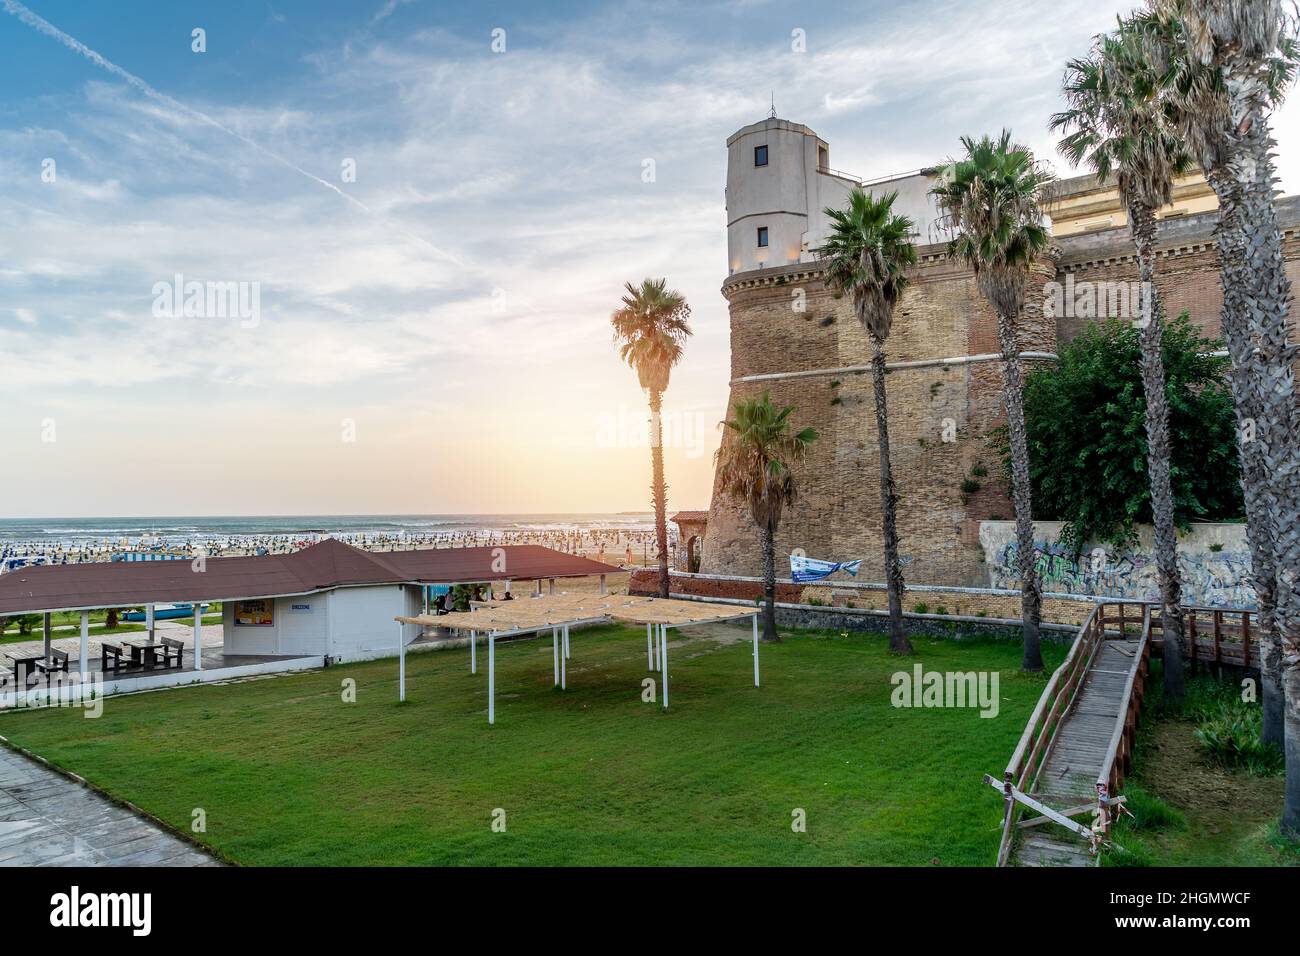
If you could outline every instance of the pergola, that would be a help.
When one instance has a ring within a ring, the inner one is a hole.
[[[567,661],[570,657],[570,626],[616,622],[646,626],[647,671],[660,673],[663,708],[669,707],[667,636],[668,628],[752,618],[754,685],[759,687],[758,620],[760,609],[684,600],[622,595],[555,594],[515,600],[484,603],[467,612],[395,618],[399,625],[399,699],[405,701],[405,643],[401,626],[407,624],[443,627],[470,634],[471,673],[477,673],[476,647],[479,634],[486,634],[488,649],[488,723],[495,723],[495,639],[552,630],[554,685],[567,690]]]

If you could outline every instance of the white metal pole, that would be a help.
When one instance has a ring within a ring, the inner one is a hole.
[[[660,653],[662,693],[663,705],[666,710],[669,704],[668,681],[667,627],[667,624],[659,626],[660,632]]]
[[[495,716],[494,705],[495,684],[494,651],[495,633],[490,631],[488,640],[489,642],[489,700],[488,715],[489,723],[493,725]]]
[[[558,686],[559,682],[559,670],[560,666],[559,659],[559,644],[558,627],[552,627],[553,661],[553,686]]]
[[[477,674],[476,661],[476,631],[470,631],[471,655],[471,674]]]
[[[399,701],[404,702],[406,698],[405,689],[405,645],[403,627],[401,622],[397,622],[399,646]]]
[[[564,656],[566,659],[571,657],[569,634],[569,627],[567,623],[563,627],[563,634]]]
[[[89,676],[88,651],[89,621],[89,611],[81,611],[80,616],[80,668],[81,678],[84,682]]]
[[[194,651],[193,653],[196,670],[202,670],[202,656],[201,615],[202,601],[196,600],[193,605],[194,637]]]
[[[427,615],[429,612],[429,585],[421,585],[423,601],[423,614]]]
[[[151,644],[155,642],[155,606],[149,603],[146,607],[146,624],[148,635],[148,642]]]
[[[560,664],[561,686],[562,690],[567,689],[567,646],[568,642],[567,627],[567,623],[563,628],[562,636],[561,640],[564,648],[560,656]]]
[[[759,663],[759,641],[758,614],[752,616],[753,628],[753,647],[754,669],[754,683],[755,687],[760,686]]]
[[[652,636],[652,625],[647,622],[646,627],[647,653],[647,670],[653,672],[654,668],[654,656]]]

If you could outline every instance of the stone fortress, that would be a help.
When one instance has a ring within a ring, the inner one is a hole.
[[[993,583],[981,542],[981,524],[1014,517],[997,454],[986,433],[1002,419],[1001,366],[994,318],[969,269],[945,256],[947,236],[929,192],[936,175],[934,168],[867,182],[832,168],[828,144],[804,125],[773,117],[742,128],[727,140],[728,273],[721,290],[730,307],[731,358],[728,418],[733,402],[770,390],[774,403],[795,406],[794,423],[817,428],[821,436],[800,473],[800,500],[784,515],[777,538],[778,578],[788,575],[783,556],[798,548],[811,557],[835,560],[863,559],[859,581],[883,581],[877,444],[867,339],[847,298],[836,300],[825,287],[815,252],[829,231],[825,207],[842,208],[851,189],[859,184],[875,195],[898,191],[895,208],[917,224],[918,263],[887,340],[889,413],[894,474],[899,494],[899,535],[908,583],[983,587]],[[1093,319],[1043,307],[1046,282],[1137,282],[1137,269],[1124,211],[1114,188],[1086,175],[1055,182],[1045,198],[1055,244],[1030,281],[1020,343],[1028,367],[1054,361],[1057,345],[1068,342]],[[1221,296],[1213,233],[1217,214],[1214,194],[1199,174],[1178,181],[1173,203],[1162,211],[1157,281],[1170,317],[1186,310],[1207,333],[1218,337]],[[747,575],[761,574],[761,557],[751,519],[714,489],[700,560],[702,574]],[[1279,201],[1290,274],[1300,284],[1300,199]]]

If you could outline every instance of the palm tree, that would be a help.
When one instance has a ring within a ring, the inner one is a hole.
[[[663,393],[667,390],[671,370],[682,358],[684,342],[692,333],[688,323],[691,309],[680,292],[667,289],[666,279],[646,279],[638,287],[626,282],[621,307],[611,315],[614,339],[619,346],[620,357],[636,370],[641,387],[648,392],[651,416],[652,494],[658,555],[658,591],[660,597],[669,597],[669,582],[666,512],[666,487],[663,464],[661,410]]]
[[[974,271],[980,290],[995,311],[1003,364],[1003,399],[1007,416],[1012,465],[1012,488],[1017,534],[1017,565],[1022,591],[1023,669],[1041,672],[1040,630],[1041,590],[1036,564],[1028,451],[1023,402],[1023,377],[1017,328],[1024,305],[1028,269],[1051,242],[1039,203],[1039,191],[1053,176],[1039,166],[1028,148],[1012,145],[1009,131],[1004,130],[996,141],[986,136],[978,141],[962,137],[967,156],[941,167],[938,184],[931,190],[954,235],[948,246],[948,254],[967,263]]]
[[[1274,200],[1273,142],[1267,118],[1294,77],[1299,56],[1294,21],[1287,19],[1282,0],[1152,0],[1152,9],[1139,19],[1145,39],[1166,77],[1166,94],[1176,108],[1185,134],[1218,197],[1220,218],[1216,234],[1224,292],[1223,329],[1231,355],[1239,418],[1258,428],[1256,479],[1272,554],[1274,647],[1265,644],[1263,670],[1271,670],[1270,657],[1278,660],[1285,703],[1283,718],[1287,772],[1283,828],[1300,838],[1300,579],[1293,571],[1300,566],[1300,424],[1294,377],[1295,347],[1289,342],[1288,313],[1290,294]],[[1255,529],[1251,546],[1263,533]]]
[[[779,641],[775,615],[775,572],[774,539],[784,508],[795,501],[797,492],[792,466],[803,460],[809,447],[818,439],[818,433],[810,427],[792,434],[789,419],[793,407],[775,409],[766,390],[759,399],[740,400],[733,407],[734,418],[723,422],[729,431],[715,457],[717,487],[723,495],[746,506],[759,531],[763,555],[764,585],[763,636],[764,641]]]
[[[903,627],[902,606],[904,583],[899,556],[897,528],[897,495],[890,459],[884,344],[891,330],[894,310],[908,283],[907,270],[916,264],[916,250],[911,238],[914,226],[912,219],[893,213],[897,191],[876,199],[855,186],[844,210],[826,208],[832,227],[826,244],[816,251],[825,263],[826,283],[841,295],[851,295],[856,315],[868,336],[872,347],[872,367],[879,450],[882,518],[890,626],[890,649],[897,653],[913,652]]]
[[[1143,385],[1146,402],[1147,461],[1154,529],[1155,552],[1161,591],[1165,694],[1173,701],[1184,697],[1183,620],[1170,461],[1169,408],[1163,359],[1163,311],[1155,277],[1156,211],[1172,202],[1174,178],[1192,165],[1167,104],[1161,98],[1161,80],[1134,31],[1122,23],[1115,34],[1098,36],[1088,57],[1069,62],[1063,83],[1069,109],[1052,117],[1051,128],[1070,131],[1060,144],[1060,151],[1076,165],[1087,163],[1103,183],[1114,173],[1136,250],[1142,287],[1143,322],[1140,335]]]

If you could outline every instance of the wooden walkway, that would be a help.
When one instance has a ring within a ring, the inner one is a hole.
[[[1001,778],[986,775],[985,782],[1004,794],[1005,807],[997,865],[1046,866],[1090,866],[1098,863],[1097,847],[1106,840],[1110,822],[1124,800],[1120,791],[1128,770],[1152,651],[1163,646],[1163,630],[1157,605],[1134,603],[1098,603],[1079,632],[1063,664],[1052,675]],[[1241,608],[1183,608],[1188,660],[1193,674],[1200,665],[1251,667],[1259,658],[1253,610]]]
[[[1117,724],[1126,717],[1128,702],[1125,695],[1141,651],[1141,641],[1117,638],[1104,640],[1085,675],[1073,707],[1061,725],[1031,795],[1054,808],[1066,809],[1086,804],[1095,805],[1097,797],[1096,782],[1102,774]],[[1080,837],[1056,825],[1023,830],[1020,843],[1013,853],[1015,864],[1023,866],[1093,866],[1098,859]],[[1092,823],[1090,814],[1084,822]]]
[[[1149,663],[1152,629],[1160,627],[1147,605],[1099,604],[1083,625],[1063,664],[1052,674],[1002,778],[986,777],[986,782],[1003,792],[1005,802],[1003,830],[997,865],[1048,866],[1086,866],[1097,864],[1096,846],[1106,835],[1109,817],[1128,766]],[[1029,819],[1020,819],[1027,807]]]

